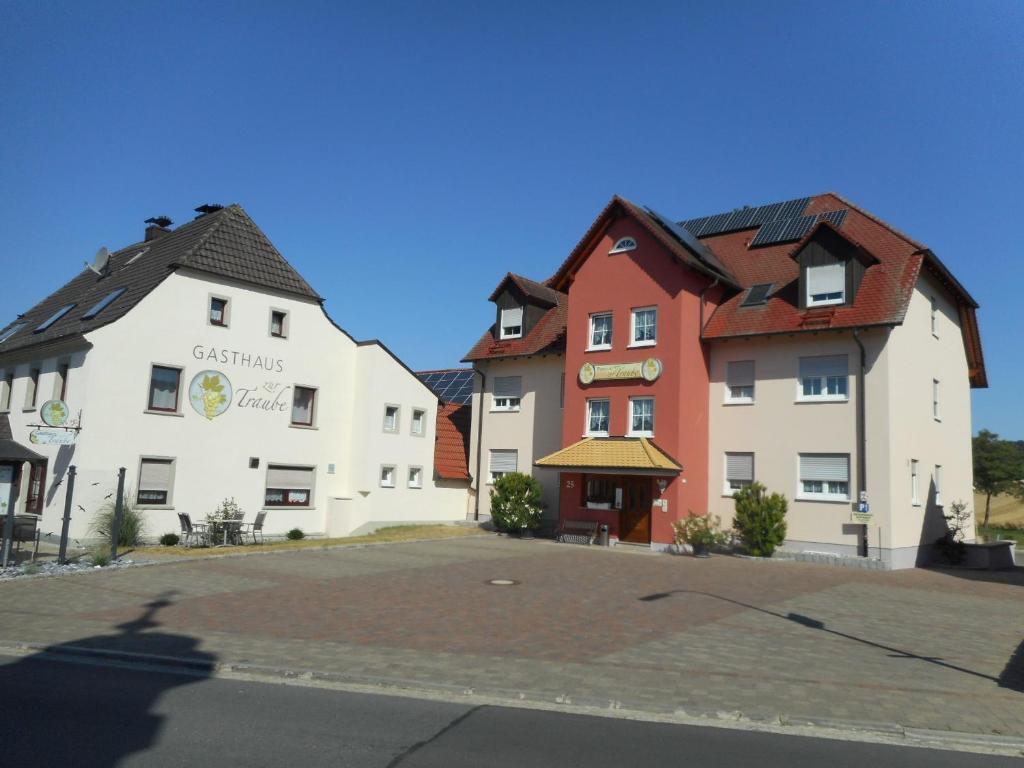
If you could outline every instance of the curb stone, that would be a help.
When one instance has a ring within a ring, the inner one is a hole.
[[[988,754],[999,753],[1012,756],[1024,756],[1024,738],[1020,737],[907,727],[899,724],[784,715],[747,715],[738,710],[653,709],[623,701],[497,688],[482,689],[427,681],[376,677],[250,664],[243,662],[216,662],[178,657],[74,646],[52,647],[41,644],[0,640],[0,654],[25,657],[35,656],[65,661],[84,660],[105,661],[169,673],[200,674],[210,677],[246,676],[258,681],[308,685],[316,682],[373,689],[384,695],[416,694],[452,697],[473,697],[490,699],[495,706],[525,705],[530,708],[603,716],[613,716],[642,721],[678,723],[847,740],[871,741],[856,736],[874,736],[876,741],[903,746],[928,747]]]

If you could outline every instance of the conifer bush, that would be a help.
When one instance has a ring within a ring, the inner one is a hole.
[[[756,481],[734,493],[735,515],[733,524],[735,532],[751,555],[769,558],[779,546],[784,542],[787,528],[785,518],[788,508],[788,502],[784,495],[776,493],[769,494],[765,486]]]

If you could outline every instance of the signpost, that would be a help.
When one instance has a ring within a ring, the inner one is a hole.
[[[111,563],[116,562],[118,546],[124,509],[123,502],[124,488],[126,468],[120,467],[118,473],[118,480],[115,503],[115,517],[111,533]]]
[[[68,467],[65,504],[58,558],[58,563],[65,564],[66,560],[67,545],[71,518],[71,508],[76,475],[77,470],[74,464]]]

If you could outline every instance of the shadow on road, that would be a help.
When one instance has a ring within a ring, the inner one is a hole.
[[[153,712],[156,702],[169,690],[199,682],[212,673],[216,656],[199,650],[197,638],[158,631],[157,612],[171,604],[172,591],[149,602],[140,616],[117,627],[117,634],[89,636],[53,646],[9,664],[0,664],[0,699],[4,704],[7,737],[2,739],[3,763],[10,765],[69,765],[114,766],[127,756],[146,750],[157,742],[165,717]],[[129,653],[144,656],[157,665],[163,656],[189,660],[175,672],[149,672],[132,675],[129,683],[89,660],[103,660],[109,664]],[[80,663],[44,663],[75,661]]]
[[[785,614],[773,611],[720,595],[694,590],[679,589],[643,596],[637,599],[644,602],[653,602],[671,597],[677,594],[688,594],[706,597],[726,602],[767,615],[888,652],[892,658],[912,659],[935,665],[963,674],[991,681],[1002,687],[1024,693],[1024,642],[1019,645],[999,677],[995,677],[947,662],[940,657],[924,656],[836,630],[828,628],[825,623],[813,618],[791,612]]]

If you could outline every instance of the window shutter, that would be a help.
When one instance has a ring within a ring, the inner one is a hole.
[[[309,468],[278,466],[269,466],[267,476],[267,487],[277,489],[311,490],[312,485],[313,470]]]
[[[517,471],[517,466],[518,450],[491,449],[490,454],[490,472],[513,472]]]
[[[494,377],[493,393],[494,397],[521,397],[521,376],[511,376],[507,377]]]
[[[515,307],[513,308],[503,309],[501,315],[502,320],[501,321],[503,327],[520,326],[522,325],[523,312],[523,307]]]
[[[753,471],[754,455],[751,453],[726,453],[726,480],[749,481],[753,482],[754,476]]]
[[[813,480],[849,482],[849,456],[845,454],[801,454],[800,459],[800,480]]]
[[[753,386],[755,378],[755,366],[754,361],[736,361],[727,363],[727,386]]]
[[[807,267],[807,291],[809,295],[839,292],[843,292],[845,288],[845,263],[839,260],[834,263]]]
[[[800,379],[833,376],[848,376],[848,360],[846,354],[836,356],[827,356],[799,358]]]
[[[171,472],[172,460],[142,459],[139,482],[140,490],[169,492],[171,483]]]

